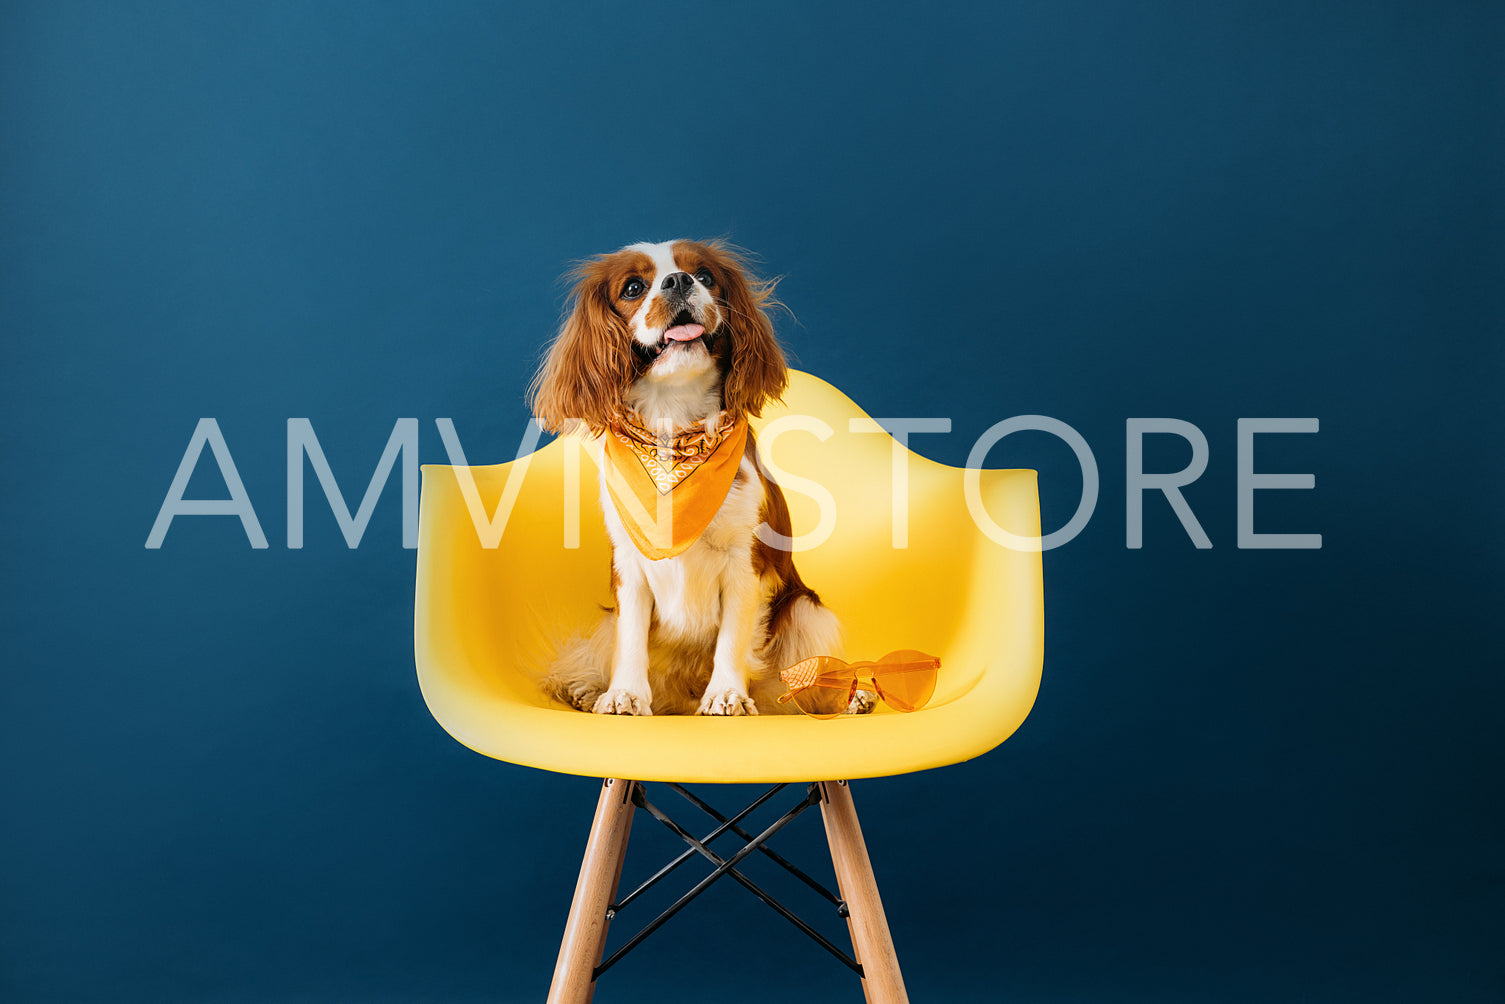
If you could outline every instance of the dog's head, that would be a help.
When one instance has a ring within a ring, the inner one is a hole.
[[[531,388],[531,406],[543,426],[554,431],[577,419],[597,433],[621,417],[629,388],[639,379],[686,380],[714,372],[720,376],[723,407],[737,417],[758,415],[766,401],[778,399],[787,384],[787,368],[767,313],[773,304],[772,285],[749,272],[742,254],[723,242],[678,240],[657,244],[636,244],[582,263],[572,274],[575,283],[567,319],[553,342]]]

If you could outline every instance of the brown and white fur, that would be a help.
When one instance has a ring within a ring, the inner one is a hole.
[[[562,647],[542,683],[547,694],[578,708],[601,714],[663,714],[748,715],[781,710],[779,671],[812,655],[841,655],[839,622],[800,578],[789,550],[768,543],[791,538],[788,508],[779,486],[760,468],[752,435],[727,497],[701,537],[679,556],[650,561],[633,546],[602,484],[601,503],[611,544],[615,606],[593,632]],[[555,431],[581,422],[596,436],[629,410],[644,428],[667,437],[713,418],[724,409],[739,417],[758,416],[766,402],[779,399],[787,383],[787,368],[768,316],[773,286],[750,275],[740,254],[721,242],[678,241],[632,245],[578,266],[570,312],[531,387],[531,406],[544,427]]]

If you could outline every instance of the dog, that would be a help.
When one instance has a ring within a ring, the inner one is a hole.
[[[778,703],[780,670],[813,655],[842,655],[839,621],[800,577],[788,545],[792,532],[785,496],[760,465],[747,420],[781,397],[787,383],[787,365],[770,320],[774,286],[751,273],[744,253],[720,240],[637,244],[588,260],[572,273],[574,286],[566,318],[529,389],[530,405],[541,426],[554,432],[580,428],[599,439],[603,453],[600,499],[612,550],[611,579],[615,603],[594,631],[561,647],[541,681],[545,694],[581,710],[612,715],[689,714],[739,716],[793,708]]]

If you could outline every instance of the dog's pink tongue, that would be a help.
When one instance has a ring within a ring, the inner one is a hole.
[[[665,331],[664,336],[667,340],[684,342],[693,340],[702,336],[705,330],[701,324],[683,324],[671,327]]]

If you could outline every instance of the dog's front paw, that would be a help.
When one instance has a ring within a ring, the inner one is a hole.
[[[607,690],[596,701],[591,711],[596,714],[648,716],[652,714],[649,700],[631,691],[624,689]]]
[[[718,691],[707,691],[696,714],[705,715],[728,716],[758,715],[759,712],[753,699],[735,688]]]

